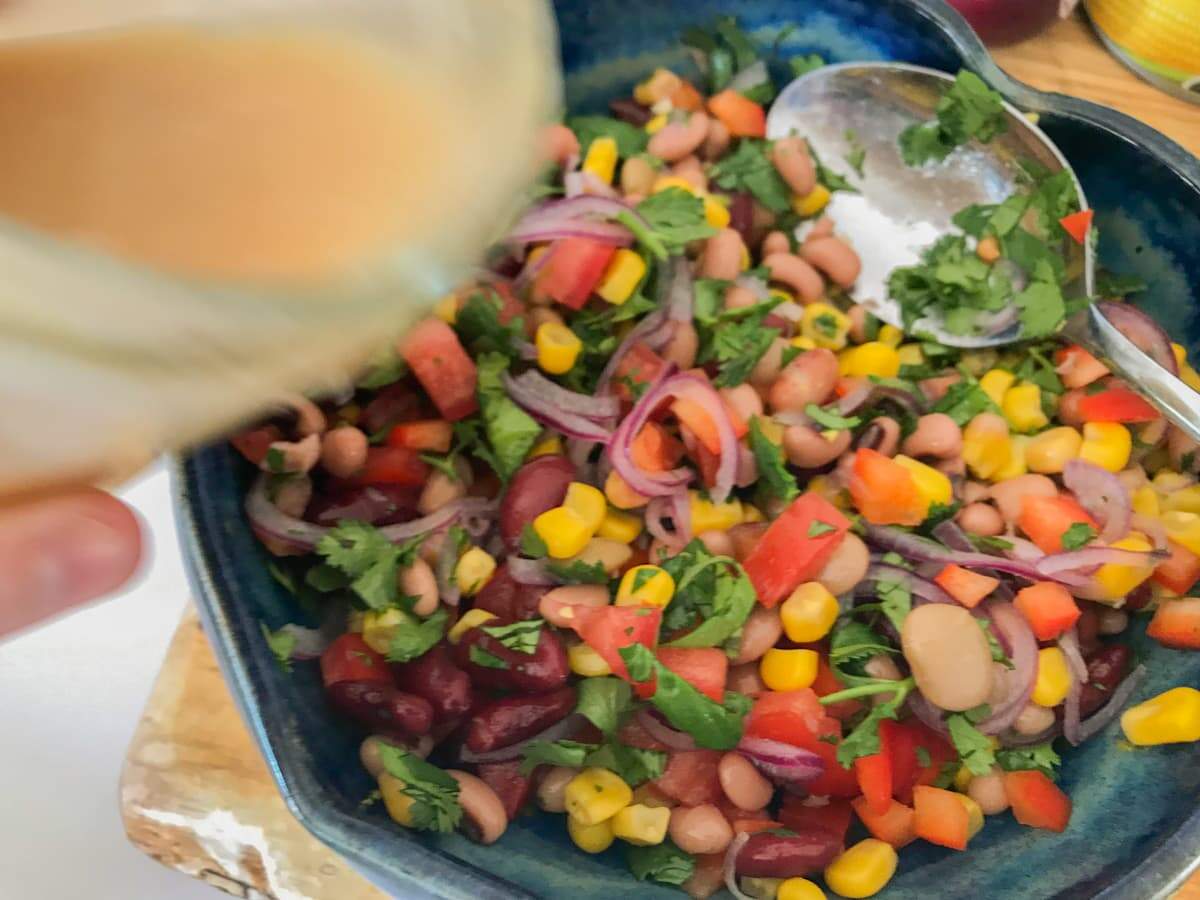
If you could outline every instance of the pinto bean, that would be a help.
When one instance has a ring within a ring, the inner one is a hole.
[[[759,302],[753,292],[746,287],[732,283],[726,291],[723,301],[724,308],[730,310],[750,307]]]
[[[802,197],[811,193],[817,185],[817,171],[809,152],[807,142],[802,138],[793,136],[777,139],[771,149],[771,160],[776,170],[794,193]]]
[[[833,391],[838,375],[837,357],[829,349],[819,348],[803,352],[789,363],[780,373],[778,378],[771,385],[766,398],[772,411],[802,411],[810,403],[823,404]]]
[[[799,253],[802,258],[821,272],[836,284],[845,289],[852,287],[861,273],[862,267],[860,257],[846,241],[835,236],[814,238],[810,237],[799,247]]]
[[[750,811],[761,809],[771,801],[774,793],[774,787],[755,767],[746,757],[736,752],[729,752],[723,755],[718,765],[718,777],[723,791],[731,803],[740,809]]]
[[[806,304],[819,300],[824,295],[824,282],[817,270],[808,262],[796,254],[788,253],[773,253],[763,258],[763,263],[769,270],[771,280],[782,283],[792,289],[799,299]]]
[[[689,322],[675,323],[672,334],[660,353],[663,359],[673,363],[681,370],[688,370],[694,365],[699,346],[699,339],[695,327]]]
[[[957,523],[967,532],[983,536],[995,536],[1001,534],[1004,530],[1004,521],[999,511],[988,503],[976,502],[964,506],[956,516]]]
[[[1082,412],[1081,405],[1087,391],[1081,387],[1064,392],[1060,397],[1056,415],[1060,423],[1074,427],[1081,427],[1085,420]]]
[[[625,194],[636,193],[648,195],[658,174],[646,159],[638,157],[632,157],[622,164],[620,176],[620,187]]]
[[[712,555],[733,557],[734,551],[733,541],[725,531],[709,530],[695,535]]]
[[[849,448],[853,435],[850,430],[838,430],[832,439],[825,437],[823,433],[804,425],[786,427],[783,436],[783,448],[791,464],[804,469],[819,468],[831,462]]]
[[[724,852],[733,839],[733,830],[719,808],[710,803],[697,806],[678,806],[672,809],[668,832],[671,840],[684,852],[694,854],[711,854]]]
[[[1058,490],[1053,481],[1047,476],[1038,474],[1026,474],[994,484],[990,490],[990,494],[1004,520],[1010,524],[1015,524],[1020,515],[1024,497],[1031,496],[1053,497],[1058,495]]]
[[[698,157],[694,155],[690,155],[676,163],[671,170],[671,175],[682,179],[689,183],[696,191],[702,193],[707,192],[708,186],[708,179],[704,172],[702,165]]]
[[[842,840],[824,828],[811,827],[789,837],[762,831],[752,835],[736,856],[735,871],[740,876],[763,878],[785,878],[800,877],[823,869],[842,852]]]
[[[760,250],[761,256],[765,256],[777,253],[787,253],[791,252],[791,244],[786,234],[782,231],[775,230],[768,233],[763,239]]]
[[[502,836],[509,822],[500,798],[486,783],[476,776],[460,770],[449,769],[445,772],[456,780],[459,786],[458,799],[464,813],[460,826],[470,839],[484,845],[493,843]]]
[[[700,151],[705,159],[711,162],[720,159],[727,151],[731,142],[731,136],[726,126],[719,119],[711,118],[709,124],[707,135]]]
[[[932,456],[942,459],[956,457],[961,453],[963,442],[961,429],[954,420],[944,413],[931,413],[920,417],[917,422],[917,427],[903,442],[903,452],[910,457]]]
[[[475,712],[467,726],[465,745],[474,753],[483,753],[509,746],[533,736],[565,718],[575,707],[576,692],[573,686],[565,685],[552,692],[525,696],[509,696],[492,701]]]
[[[853,343],[859,344],[867,342],[867,323],[871,314],[865,307],[859,304],[853,304],[847,312],[849,323],[848,336]]]
[[[282,481],[276,489],[273,500],[274,506],[282,512],[295,518],[302,518],[313,496],[313,482],[307,475],[299,475]]]
[[[1005,811],[1010,806],[1005,787],[1003,773],[998,767],[994,766],[986,775],[972,777],[969,783],[967,793],[979,806],[984,815],[995,815]]]
[[[1125,677],[1132,661],[1132,654],[1128,646],[1121,644],[1110,644],[1099,649],[1087,659],[1088,680],[1082,689],[1080,699],[1080,713],[1085,719],[1106,704],[1112,693]]]
[[[433,710],[431,704],[423,698],[400,690],[394,686],[378,681],[340,681],[327,686],[326,693],[332,705],[349,718],[371,731],[402,739],[426,734],[433,724]]]
[[[341,426],[325,433],[321,440],[321,452],[320,459],[323,468],[332,475],[338,478],[348,478],[354,475],[365,465],[369,443],[366,434],[358,428],[351,426]]]
[[[543,693],[560,688],[567,681],[569,670],[565,647],[560,636],[551,629],[542,628],[533,653],[527,654],[509,648],[479,627],[468,631],[454,648],[454,659],[458,666],[466,671],[475,685],[484,689],[504,689],[527,693]],[[474,646],[505,663],[505,669],[482,666],[471,660],[471,650]],[[497,619],[486,623],[483,627],[507,624],[512,620]]]
[[[667,162],[675,162],[695,152],[707,138],[709,127],[709,118],[706,113],[698,111],[693,113],[684,121],[672,122],[663,127],[650,138],[647,147],[649,153]]]
[[[1013,728],[1018,734],[1028,736],[1039,735],[1054,725],[1055,717],[1053,710],[1029,702],[1022,710],[1014,722]]]
[[[537,788],[536,794],[538,806],[545,812],[558,813],[565,812],[565,790],[568,783],[579,773],[580,769],[560,766],[556,766],[551,768],[543,775]]]
[[[404,595],[416,598],[412,612],[421,617],[427,617],[437,610],[439,599],[438,588],[436,578],[429,564],[422,559],[416,558],[411,565],[400,570],[397,577],[399,591]]]
[[[725,228],[706,240],[699,264],[699,276],[706,278],[733,281],[740,273],[743,253],[745,245],[740,234],[732,228]]]
[[[756,605],[744,623],[738,653],[731,661],[734,666],[758,660],[777,643],[783,632],[779,611]]]
[[[754,417],[763,415],[764,409],[761,397],[751,385],[743,384],[735,387],[719,389],[719,393],[726,405],[730,407],[743,421],[748,422]]]
[[[833,236],[835,232],[834,221],[827,216],[824,216],[811,224],[804,236],[804,243],[821,239]]]
[[[754,388],[763,389],[775,382],[781,372],[783,354],[787,347],[787,343],[782,337],[776,337],[751,371],[749,381]]]
[[[830,593],[836,596],[846,593],[855,587],[865,576],[870,563],[870,553],[864,542],[857,535],[848,532],[825,565],[815,577]]]
[[[901,433],[901,428],[898,422],[890,417],[880,416],[872,420],[862,432],[856,444],[856,449],[871,449],[885,456],[894,456],[898,449]]]
[[[456,664],[446,643],[439,643],[418,658],[405,663],[391,663],[390,668],[399,688],[423,698],[431,704],[438,724],[456,720],[466,715],[476,702],[476,696],[467,673]]]
[[[518,546],[523,528],[531,524],[538,515],[561,504],[565,496],[568,485],[575,477],[575,468],[564,456],[548,455],[538,457],[522,466],[514,475],[501,501],[499,512],[500,534],[511,551]]]
[[[607,588],[602,585],[569,585],[551,589],[541,597],[538,607],[539,614],[549,623],[560,628],[569,628],[573,619],[571,608],[576,606],[599,607],[608,605],[610,600]]]
[[[983,632],[969,612],[961,607],[942,604],[927,604],[913,609],[905,619],[901,631],[901,647],[918,687],[931,703],[946,710],[964,711],[984,703],[991,692],[993,677],[991,652]]]

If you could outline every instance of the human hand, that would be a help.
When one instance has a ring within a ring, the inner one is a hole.
[[[141,538],[138,520],[129,508],[112,496],[96,489],[84,488],[0,506],[0,638],[93,600],[119,587],[136,571],[141,558]]]

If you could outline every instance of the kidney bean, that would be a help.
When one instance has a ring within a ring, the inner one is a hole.
[[[834,236],[814,238],[810,236],[801,246],[799,252],[802,258],[825,275],[836,284],[845,289],[852,287],[861,273],[861,261],[859,256],[849,244],[840,238]]]
[[[472,752],[483,753],[506,747],[535,735],[561,720],[571,713],[575,706],[576,694],[574,687],[566,685],[551,692],[537,695],[505,697],[495,700],[478,710],[468,722],[465,744]]]
[[[802,303],[807,304],[820,299],[824,292],[824,281],[816,269],[808,262],[796,254],[788,253],[773,253],[763,258],[763,264],[769,269],[771,281],[783,283],[794,291]]]
[[[368,434],[377,432],[384,428],[399,422],[420,418],[427,412],[421,394],[410,379],[404,379],[379,390],[368,404],[364,407],[359,426]]]
[[[842,842],[837,836],[821,828],[810,828],[793,836],[786,836],[762,832],[752,835],[737,855],[734,868],[739,876],[766,878],[785,878],[800,877],[823,869],[842,851]]]
[[[424,698],[431,704],[436,719],[439,723],[458,720],[470,711],[475,701],[474,694],[468,674],[456,664],[446,644],[439,643],[417,659],[404,663],[392,663],[390,668],[400,689]]]
[[[609,108],[612,115],[616,118],[641,128],[654,116],[651,110],[643,106],[630,96],[609,101]]]
[[[459,783],[458,799],[463,811],[460,827],[470,839],[482,844],[492,844],[501,837],[507,827],[508,821],[502,802],[493,789],[481,779],[464,771],[451,769],[445,771]]]
[[[1096,651],[1101,645],[1099,638],[1099,610],[1095,604],[1083,603],[1081,607],[1081,614],[1076,623],[1076,630],[1080,649],[1085,657]]]
[[[521,772],[522,760],[518,759],[501,762],[476,764],[477,776],[494,791],[501,803],[508,821],[514,820],[529,799],[534,785],[532,774],[524,776]]]
[[[349,718],[371,731],[402,738],[419,736],[429,732],[433,722],[433,709],[431,704],[423,698],[377,681],[340,681],[326,687],[327,696],[332,705]]]
[[[539,603],[549,587],[542,585],[527,585],[517,582],[511,575],[507,563],[502,563],[474,599],[474,606],[492,613],[503,619],[510,620],[525,620],[535,618],[539,615]]]
[[[487,634],[479,627],[466,633],[455,648],[454,657],[459,667],[465,670],[477,687],[488,689],[512,690],[524,693],[541,693],[555,690],[566,682],[569,672],[565,648],[560,637],[550,629],[543,627],[533,654],[527,654],[505,647],[499,640]],[[470,658],[471,647],[477,647],[505,663],[505,669],[477,665]],[[499,618],[486,626],[507,624],[512,621]]]
[[[1113,692],[1128,673],[1132,659],[1130,648],[1122,643],[1103,646],[1087,659],[1088,681],[1082,688],[1080,700],[1080,715],[1086,718],[1107,703]]]
[[[525,464],[516,472],[502,498],[499,510],[500,535],[510,550],[518,547],[523,527],[531,524],[538,515],[561,504],[571,481],[575,479],[575,468],[566,457],[555,455],[540,456]]]
[[[730,218],[730,227],[737,231],[747,247],[753,243],[753,238],[755,230],[756,204],[751,194],[746,191],[735,191],[728,194]]]

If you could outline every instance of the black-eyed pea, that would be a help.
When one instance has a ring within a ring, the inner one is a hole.
[[[771,411],[803,411],[809,403],[822,404],[832,395],[838,377],[838,359],[829,349],[819,348],[803,352],[788,364],[770,386],[767,398]]]
[[[931,413],[920,417],[917,421],[917,427],[903,442],[903,453],[912,457],[932,456],[941,459],[956,457],[961,453],[963,444],[962,430],[951,417],[943,413]]]
[[[475,775],[459,770],[449,769],[445,771],[459,783],[459,802],[464,812],[460,826],[470,839],[485,845],[493,843],[505,832],[508,821],[502,802],[493,789]]]
[[[870,563],[870,553],[864,542],[855,534],[847,532],[829,560],[814,579],[819,582],[835,597],[847,593],[860,583],[865,576]]]
[[[1026,736],[1040,735],[1055,724],[1055,715],[1053,710],[1030,702],[1022,710],[1013,724],[1013,729],[1019,734]]]
[[[1020,516],[1025,496],[1056,497],[1059,489],[1047,475],[1027,474],[993,484],[990,490],[990,494],[1004,520],[1010,524],[1015,524]]]
[[[787,341],[780,337],[776,337],[772,342],[751,371],[748,379],[751,386],[755,388],[765,389],[777,381],[782,369],[783,355],[788,346]]]
[[[800,256],[808,263],[824,274],[837,285],[845,289],[852,287],[861,273],[861,259],[855,250],[844,240],[835,236],[814,238],[810,237],[799,248]]]
[[[698,157],[694,155],[689,155],[673,165],[671,169],[671,176],[683,179],[696,191],[702,194],[708,191],[708,178]]]
[[[734,553],[733,541],[726,532],[717,530],[708,530],[695,535],[712,555],[732,557]]]
[[[968,785],[967,795],[973,799],[979,806],[984,815],[995,815],[1003,812],[1009,808],[1009,802],[1004,782],[1003,773],[998,767],[993,766],[987,774],[973,777]]]
[[[744,422],[748,422],[754,417],[763,415],[764,409],[761,397],[751,384],[742,384],[734,387],[718,389],[723,400]]]
[[[811,303],[820,299],[824,293],[824,282],[819,272],[810,263],[793,253],[773,253],[763,258],[763,263],[769,270],[771,280],[789,286],[803,303]]]
[[[791,252],[791,245],[787,235],[782,231],[776,230],[770,232],[764,237],[761,247],[761,256],[765,256],[777,253],[787,253]]]
[[[753,306],[760,301],[749,288],[733,283],[726,291],[723,302],[725,309],[731,310]]]
[[[464,497],[470,484],[471,471],[465,460],[460,458],[455,461],[455,478],[440,470],[432,471],[418,499],[418,511],[423,515],[429,515],[447,505]]]
[[[782,445],[790,463],[799,468],[808,469],[819,468],[833,461],[849,448],[853,435],[851,431],[846,429],[829,432],[816,430],[806,425],[795,425],[785,428]]]
[[[982,502],[968,503],[961,509],[956,517],[957,524],[966,532],[982,536],[995,536],[1001,534],[1005,527],[1003,518],[998,510],[990,504]]]

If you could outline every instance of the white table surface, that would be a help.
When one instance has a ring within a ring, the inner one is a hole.
[[[5,713],[0,728],[0,897],[4,900],[219,900],[221,893],[151,860],[128,845],[118,812],[117,785],[123,757],[189,593],[175,537],[166,474],[158,465],[121,494],[143,517],[148,556],[139,579],[123,594],[0,645],[0,708]]]

